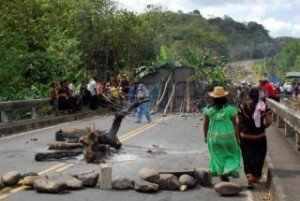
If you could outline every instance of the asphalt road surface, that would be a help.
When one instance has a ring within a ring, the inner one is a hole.
[[[191,116],[185,117],[174,115],[169,115],[165,118],[158,114],[153,117],[153,123],[134,123],[134,118],[129,116],[124,119],[120,129],[118,135],[123,144],[122,149],[113,155],[107,160],[107,164],[112,167],[113,178],[119,175],[128,177],[134,180],[138,178],[137,175],[139,170],[144,167],[148,167],[155,168],[161,171],[179,171],[192,170],[196,166],[208,167],[208,152],[207,147],[203,140],[201,116]],[[13,170],[17,170],[21,173],[32,172],[47,172],[56,171],[66,173],[82,173],[89,172],[93,170],[99,171],[99,165],[85,163],[81,156],[66,160],[43,162],[34,162],[34,156],[36,151],[45,150],[47,143],[54,141],[54,136],[55,132],[62,128],[80,128],[91,127],[95,124],[96,129],[106,129],[110,128],[113,117],[109,116],[99,116],[63,124],[47,128],[24,133],[10,137],[0,139],[0,175]],[[112,201],[141,201],[165,201],[172,200],[176,201],[191,200],[212,200],[221,201],[225,200],[252,201],[253,197],[250,191],[244,190],[238,197],[221,197],[211,188],[205,188],[198,186],[197,188],[183,192],[167,191],[160,191],[154,194],[145,194],[136,192],[133,190],[119,191],[115,190],[86,189],[58,195],[36,193],[34,190],[26,190],[24,187],[6,188],[0,192],[0,201],[4,200],[15,201],[51,201],[56,200],[67,201],[74,200],[87,201],[91,200]],[[231,180],[245,185],[244,179]],[[217,183],[220,178],[214,178],[213,182]],[[243,173],[240,178],[244,178]]]

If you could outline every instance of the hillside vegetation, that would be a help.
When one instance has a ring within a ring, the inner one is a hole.
[[[141,14],[137,14],[124,10],[118,10],[114,2],[110,0],[63,0],[46,1],[42,0],[28,0],[24,1],[12,0],[5,0],[0,2],[0,98],[5,100],[44,97],[48,95],[49,82],[57,82],[65,78],[69,81],[73,79],[77,79],[86,82],[90,76],[96,75],[104,80],[112,80],[115,75],[120,72],[132,73],[135,67],[146,64],[151,64],[155,61],[163,59],[164,61],[185,66],[194,66],[200,71],[205,71],[204,76],[212,72],[208,67],[217,66],[221,68],[229,61],[264,58],[276,55],[280,50],[276,40],[272,39],[266,29],[261,25],[255,22],[238,22],[227,16],[220,18],[205,19],[198,10],[189,13],[165,11],[148,5],[147,11]],[[223,77],[218,71],[213,71],[216,76]]]

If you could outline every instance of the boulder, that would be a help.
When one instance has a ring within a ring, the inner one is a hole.
[[[42,193],[60,193],[66,190],[67,190],[67,184],[63,182],[59,181],[57,181],[49,180],[49,179],[45,177],[46,178],[40,179],[35,180],[34,184],[34,188],[37,192]]]
[[[2,179],[5,186],[13,186],[17,184],[20,180],[22,178],[20,173],[16,171],[11,171],[13,172],[9,172],[2,176]]]
[[[159,179],[157,183],[159,185],[159,189],[162,190],[179,190],[180,185],[179,182],[178,178],[174,175],[170,174],[160,174],[159,177]],[[156,183],[155,181],[154,183]]]
[[[195,167],[194,172],[195,170],[195,177],[198,184],[204,187],[211,187],[212,185],[212,178],[210,172],[208,168],[200,167]]]
[[[83,182],[76,178],[69,175],[67,175],[55,172],[56,173],[50,173],[45,176],[50,180],[55,181],[53,182],[64,183],[67,185],[67,190],[79,190],[83,188]]]
[[[22,184],[31,188],[34,188],[34,184],[35,180],[45,178],[44,176],[27,176],[23,178]]]
[[[222,196],[235,196],[239,194],[242,190],[242,186],[239,184],[232,182],[221,182],[217,184],[214,187],[214,188],[218,194],[219,193]]]
[[[22,176],[22,178],[24,178],[28,176],[39,176],[39,174],[38,173],[30,172],[26,172],[28,173],[24,173]]]
[[[112,189],[121,190],[125,190],[132,189],[133,187],[133,181],[125,177],[120,177],[119,175],[119,177],[113,180],[112,181]]]
[[[159,189],[159,185],[154,183],[148,182],[143,180],[139,180],[134,183],[134,189],[138,192],[143,192],[150,193],[157,192]]]
[[[157,170],[149,168],[144,168],[140,170],[138,174],[139,178],[146,181],[154,183],[158,182],[159,178],[159,172]]]
[[[180,185],[185,185],[190,188],[192,188],[196,186],[196,182],[194,178],[189,175],[182,175],[179,177],[179,181]]]
[[[92,188],[96,186],[98,182],[99,177],[99,173],[95,172],[89,172],[91,173],[87,173],[76,175],[72,175],[76,178],[83,182],[83,186],[86,187]]]

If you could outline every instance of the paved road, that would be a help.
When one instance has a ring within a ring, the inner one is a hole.
[[[163,117],[156,115],[152,124],[143,123],[135,125],[133,117],[127,117],[123,122],[118,135],[123,142],[123,148],[110,159],[106,162],[111,165],[113,169],[113,177],[120,175],[126,176],[133,179],[137,179],[137,173],[143,167],[152,167],[164,171],[192,170],[194,166],[200,165],[206,167],[208,163],[208,154],[206,145],[203,141],[202,132],[202,123],[199,117],[187,117],[171,116]],[[81,173],[99,169],[99,166],[94,164],[86,164],[83,160],[71,159],[62,161],[44,162],[34,162],[34,155],[37,150],[44,150],[47,142],[54,141],[54,133],[61,128],[73,127],[78,128],[90,127],[95,123],[97,129],[102,129],[109,128],[112,121],[112,116],[105,116],[103,117],[97,117],[64,124],[48,128],[21,134],[13,137],[0,139],[0,174],[13,170],[21,171],[21,173],[30,172],[53,171],[58,171],[66,173]],[[253,200],[250,191],[244,191],[240,196],[232,198],[218,196],[213,189],[196,187],[196,189],[184,192],[162,191],[156,194],[143,194],[132,191],[117,191],[113,190],[105,191],[97,189],[87,189],[79,191],[72,191],[71,193],[59,195],[39,194],[34,191],[17,188],[0,192],[0,200],[19,201],[24,200],[28,201],[35,200],[51,201],[55,199],[64,200],[79,200],[83,201],[94,200],[126,201],[139,200],[149,201],[186,200],[212,200],[221,201],[226,200],[249,201]],[[148,153],[147,150],[151,149],[153,144],[164,148],[157,152],[154,148],[152,153]],[[239,179],[234,181],[242,183],[245,182]],[[216,178],[214,182],[220,181]]]

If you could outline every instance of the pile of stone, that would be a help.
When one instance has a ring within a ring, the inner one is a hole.
[[[86,187],[88,188],[92,188],[96,186],[98,182],[99,174],[95,172],[86,173],[82,174],[74,175],[70,175],[62,174],[57,172],[49,173],[41,175],[34,173],[29,173],[22,175],[18,171],[13,171],[5,174],[0,178],[0,189],[6,187],[21,186],[25,186],[29,189],[33,189],[40,193],[60,193],[65,191],[74,190],[78,190],[82,189]]]
[[[125,177],[118,177],[112,181],[112,189],[121,190],[126,190],[133,189],[139,192],[151,193],[156,192],[160,190],[185,191],[193,188],[199,185],[203,187],[213,187],[212,180],[211,176],[208,169],[200,167],[195,167],[194,171],[184,172],[160,172],[154,169],[148,168],[144,168],[140,170],[138,174],[139,178],[136,182]],[[234,196],[239,194],[242,190],[241,185],[231,182],[220,182],[214,186],[215,191],[223,196]]]
[[[34,173],[29,173],[21,175],[18,171],[13,171],[0,176],[0,188],[16,186],[25,186],[29,189],[33,189],[40,193],[61,193],[66,191],[79,190],[86,188],[94,188],[98,183],[101,190],[102,189],[128,190],[133,189],[139,192],[150,193],[154,193],[160,190],[183,191],[194,188],[198,185],[205,187],[213,187],[211,176],[208,169],[200,167],[196,167],[194,171],[180,172],[160,172],[154,169],[146,168],[141,169],[138,174],[139,179],[135,181],[125,177],[118,177],[112,180],[111,179],[111,168],[105,167],[100,169],[100,174],[94,171],[88,173],[73,175],[69,175],[56,172],[48,173],[41,175]],[[238,184],[230,182],[220,182],[214,186],[215,191],[223,196],[233,196],[237,195],[242,191],[242,187]]]

